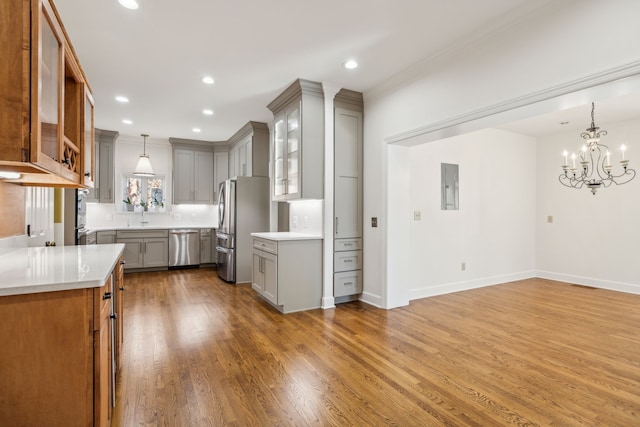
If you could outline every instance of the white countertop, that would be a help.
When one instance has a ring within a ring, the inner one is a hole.
[[[18,249],[0,256],[0,296],[100,287],[105,283],[124,249],[124,244],[103,244],[97,245],[38,247]]]
[[[251,233],[252,236],[265,239],[277,241],[294,240],[321,240],[324,238],[320,235],[316,235],[294,232],[258,232],[256,233]]]

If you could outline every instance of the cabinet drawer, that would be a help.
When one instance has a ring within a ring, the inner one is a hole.
[[[362,270],[357,270],[348,272],[336,273],[334,275],[334,297],[338,297],[362,293]]]
[[[273,254],[277,254],[277,242],[275,241],[257,238],[253,238],[253,247],[257,249],[265,251]]]
[[[334,253],[334,272],[348,271],[353,270],[357,270],[362,269],[362,251],[346,251],[344,252],[338,252]]]
[[[362,250],[362,238],[357,238],[353,239],[335,239],[334,244],[334,251],[345,251]]]

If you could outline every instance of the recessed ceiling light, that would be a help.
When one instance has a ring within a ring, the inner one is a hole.
[[[210,85],[214,83],[214,79],[213,78],[209,76],[204,76],[206,77],[203,77],[202,81],[207,84],[211,84]]]
[[[354,69],[358,67],[358,63],[355,60],[351,59],[349,60],[348,60],[343,64],[344,68],[349,69]]]
[[[122,123],[127,124],[129,125],[133,123],[132,120],[128,119],[124,119],[123,118]]]
[[[129,99],[127,97],[118,95],[120,96],[118,96],[115,97],[116,101],[123,103],[128,103],[129,101]]]
[[[122,6],[128,9],[135,10],[139,8],[139,6],[136,0],[118,0],[121,6]]]
[[[209,109],[205,109],[201,112],[205,115],[212,115],[214,114],[213,110]]]
[[[192,131],[196,133],[200,133],[201,131],[201,129],[199,128],[193,128]]]

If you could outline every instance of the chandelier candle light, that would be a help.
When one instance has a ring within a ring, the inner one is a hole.
[[[581,148],[579,168],[575,167],[578,156],[574,153],[571,154],[571,167],[568,161],[568,151],[563,152],[564,161],[562,168],[564,173],[559,176],[560,183],[568,187],[580,189],[585,185],[595,195],[600,187],[606,188],[613,184],[619,185],[629,183],[636,175],[635,170],[628,168],[629,160],[625,158],[626,145],[620,146],[621,156],[620,165],[624,170],[617,175],[612,173],[611,154],[608,147],[600,143],[600,137],[608,134],[605,130],[600,131],[594,124],[594,112],[595,106],[592,102],[591,125],[580,136],[588,142]]]

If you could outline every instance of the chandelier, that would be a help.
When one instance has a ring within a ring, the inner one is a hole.
[[[623,170],[616,174],[611,163],[611,153],[606,145],[600,143],[600,137],[608,134],[605,130],[600,131],[594,124],[594,103],[592,103],[591,118],[591,126],[579,135],[587,142],[582,147],[579,155],[571,153],[571,165],[569,165],[568,151],[563,151],[564,161],[562,166],[563,172],[559,177],[560,183],[568,187],[580,189],[585,185],[595,195],[599,188],[606,188],[613,184],[619,185],[629,183],[636,175],[635,170],[628,168],[629,160],[625,158],[626,148],[623,144],[620,148],[621,156],[619,163]],[[578,168],[575,160],[579,157]]]

